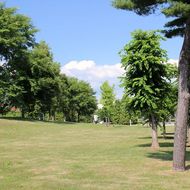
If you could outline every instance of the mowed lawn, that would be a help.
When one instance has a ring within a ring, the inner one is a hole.
[[[171,170],[172,164],[172,157],[173,139],[169,138],[165,140],[161,138],[159,140],[161,147],[159,151],[152,151],[150,147],[151,140],[150,135],[150,128],[139,126],[122,126],[106,127],[102,125],[84,124],[59,124],[44,122],[34,122],[10,120],[0,119],[0,190],[81,190],[179,190],[190,189],[190,170],[183,172],[174,172]],[[190,156],[187,154],[187,165],[190,165]],[[170,127],[170,132],[174,129]]]

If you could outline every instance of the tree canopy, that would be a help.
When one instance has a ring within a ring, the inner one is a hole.
[[[109,123],[110,120],[112,120],[113,110],[113,108],[115,100],[114,85],[111,86],[108,81],[105,81],[105,83],[104,81],[100,87],[101,93],[100,102],[103,106],[103,107],[100,114],[104,119],[108,120],[109,121],[105,121]]]
[[[167,68],[165,64],[163,64],[167,62],[167,55],[165,50],[161,49],[160,44],[160,40],[163,38],[154,31],[144,31],[138,30],[132,33],[132,39],[124,48],[120,53],[122,66],[124,68],[125,72],[124,76],[122,77],[123,85],[125,89],[125,93],[131,97],[130,105],[132,110],[137,110],[141,111],[142,115],[148,119],[153,131],[152,140],[152,148],[158,148],[157,133],[157,126],[159,119],[159,111],[164,100],[168,93],[167,92],[169,86],[166,79],[167,75]]]
[[[184,34],[187,19],[189,18],[190,12],[190,4],[189,0],[169,0],[171,1],[165,0],[113,0],[113,6],[117,8],[126,10],[133,11],[139,15],[147,15],[155,13],[156,11],[160,11],[162,13],[167,17],[172,17],[173,19],[169,21],[165,24],[165,30],[163,30],[163,31],[167,37],[179,36],[183,36]]]

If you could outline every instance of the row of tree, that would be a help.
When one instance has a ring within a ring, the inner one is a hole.
[[[125,95],[125,93],[121,99],[116,99],[114,88],[114,85],[111,86],[108,81],[105,81],[100,87],[101,95],[100,100],[100,104],[104,106],[100,109],[98,109],[97,113],[99,117],[100,120],[106,122],[106,123],[108,126],[110,122],[114,124],[117,124],[128,125],[133,123],[134,124],[138,122],[138,119],[142,118],[139,112],[139,111],[133,109],[132,111],[130,103],[131,98],[128,96]]]
[[[35,37],[37,30],[32,24],[30,19],[23,15],[17,13],[15,8],[6,8],[4,4],[0,4],[0,58],[1,62],[0,67],[0,111],[3,115],[13,107],[18,108],[21,112],[23,117],[37,118],[44,119],[48,114],[50,119],[54,119],[56,111],[57,112],[63,113],[65,119],[69,121],[80,121],[81,116],[90,116],[96,109],[97,104],[96,100],[95,93],[89,84],[83,81],[65,76],[64,74],[60,74],[60,65],[53,60],[53,55],[50,48],[48,46],[44,41],[37,43]]]

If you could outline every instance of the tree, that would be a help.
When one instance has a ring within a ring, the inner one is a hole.
[[[169,0],[171,1],[165,0],[113,0],[113,6],[122,9],[132,11],[139,15],[148,15],[157,11],[155,10],[160,10],[167,18],[172,17],[173,19],[165,24],[166,29],[163,32],[165,33],[166,37],[183,36],[184,40],[180,54],[179,59],[179,74],[178,95],[178,100],[176,120],[176,127],[174,141],[173,165],[173,169],[179,171],[185,171],[185,164],[186,142],[186,137],[188,122],[188,116],[190,93],[189,83],[190,63],[190,4],[189,0]]]
[[[43,41],[34,46],[34,48],[29,50],[28,51],[25,57],[25,65],[21,67],[17,68],[17,76],[16,85],[21,89],[16,97],[16,98],[12,101],[14,105],[20,109],[22,113],[23,118],[27,112],[29,117],[35,119],[39,118],[42,119],[42,114],[45,115],[48,111],[50,119],[55,117],[55,110],[57,107],[57,102],[56,100],[59,93],[59,65],[53,61],[53,56],[47,44]],[[19,60],[15,60],[16,62]]]
[[[59,79],[60,68],[59,64],[53,61],[53,56],[47,44],[43,41],[42,41],[38,44],[31,50],[30,55],[31,75],[26,82],[28,82],[29,89],[26,89],[26,96],[30,90],[33,94],[34,100],[30,105],[29,101],[28,104],[30,107],[30,113],[34,112],[38,114],[41,112],[45,114],[47,111],[49,114],[49,118],[55,118],[55,112],[58,105],[57,104],[57,98],[59,94],[59,87],[60,77]]]
[[[37,30],[35,29],[31,23],[31,19],[23,15],[19,14],[16,13],[16,8],[6,8],[4,4],[0,2],[0,27],[1,25],[0,34],[1,38],[0,39],[0,58],[6,61],[6,62],[15,57],[18,57],[19,54],[28,49],[28,48],[33,46],[35,41],[34,34],[35,34]]]
[[[16,8],[6,8],[4,4],[0,2],[0,27],[1,25],[0,32],[0,60],[3,64],[0,64],[0,103],[5,109],[9,108],[15,104],[16,106],[19,100],[18,97],[23,91],[23,90],[18,84],[21,77],[21,71],[27,70],[27,53],[28,49],[34,46],[35,40],[34,36],[37,30],[33,26],[29,18],[23,15],[16,13]]]
[[[79,79],[74,78],[70,77],[72,78],[68,78],[68,108],[65,113],[67,122],[68,121],[76,121],[80,122],[80,116],[89,116],[92,114],[93,114],[97,107],[97,103],[95,95],[95,93],[91,87],[87,82],[78,80]]]
[[[59,85],[60,93],[58,97],[58,111],[62,113],[63,114],[63,118],[67,120],[71,120],[67,118],[70,116],[68,116],[69,114],[68,115],[69,109],[69,84],[68,80],[69,80],[67,76],[64,74],[60,74],[60,80]]]
[[[122,66],[124,68],[125,72],[124,76],[122,77],[123,85],[125,88],[125,93],[131,97],[131,109],[135,110],[139,110],[144,117],[148,118],[150,125],[152,128],[152,148],[158,148],[159,146],[157,136],[158,112],[163,100],[166,95],[166,90],[168,86],[166,80],[167,73],[166,70],[166,65],[164,65],[167,59],[166,51],[160,48],[160,40],[163,38],[155,32],[152,31],[148,32],[139,30],[132,33],[132,40],[124,48],[120,53]]]
[[[100,87],[101,93],[100,103],[104,106],[103,107],[101,112],[105,113],[103,114],[104,116],[108,121],[105,122],[109,124],[109,122],[112,118],[113,110],[115,99],[114,89],[114,85],[110,86],[108,82],[109,81],[105,81]]]
[[[78,81],[78,93],[75,97],[77,101],[77,105],[76,109],[77,115],[78,119],[77,117],[78,122],[80,122],[80,116],[85,116],[92,115],[97,108],[97,101],[95,95],[95,93],[91,87],[87,82],[83,81]]]
[[[130,97],[124,95],[121,100],[116,100],[114,103],[112,119],[112,121],[115,125],[116,124],[128,125],[132,123],[137,123],[139,115],[137,111],[131,110],[131,109],[129,105]]]
[[[178,76],[177,67],[173,65],[169,64],[166,64],[167,70],[167,76],[168,88],[169,94],[168,92],[162,102],[159,113],[159,116],[163,124],[162,127],[163,131],[163,135],[165,138],[166,128],[165,123],[169,118],[174,117],[176,113],[177,101],[177,92],[178,94],[177,85],[177,81],[178,83],[177,76]]]

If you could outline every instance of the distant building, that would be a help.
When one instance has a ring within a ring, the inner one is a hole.
[[[98,109],[102,109],[103,107],[103,105],[99,103],[98,106],[97,104]]]
[[[94,115],[93,118],[93,123],[97,124],[98,122],[98,115]]]
[[[179,64],[179,61],[178,60],[170,59],[169,59],[167,63],[170,64],[175,65],[177,68]]]

